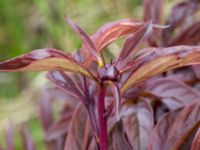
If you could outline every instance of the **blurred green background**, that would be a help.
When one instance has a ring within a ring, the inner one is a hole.
[[[104,23],[118,19],[127,18],[134,18],[141,19],[142,17],[141,0],[0,0],[0,61],[13,57],[32,50],[48,47],[59,49],[67,52],[71,52],[81,46],[81,41],[66,23],[64,16],[66,15],[78,24],[90,34],[91,34]],[[18,125],[24,122],[26,122],[39,149],[43,149],[42,140],[42,134],[39,126],[39,122],[36,117],[37,113],[36,103],[37,99],[35,96],[46,83],[46,80],[43,73],[0,73],[0,144],[4,146],[5,140],[4,142],[5,126],[10,118],[16,126],[16,132],[18,132]],[[20,149],[21,143],[16,137],[16,149]],[[172,0],[169,4],[175,3]],[[166,5],[166,7],[170,7],[170,5]],[[167,9],[165,11],[169,10],[171,9]]]

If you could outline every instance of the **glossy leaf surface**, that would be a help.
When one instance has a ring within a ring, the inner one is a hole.
[[[129,36],[128,37],[125,42],[123,46],[120,54],[117,61],[118,65],[121,69],[121,65],[123,68],[123,64],[128,62],[130,58],[133,58],[137,51],[136,47],[140,45],[142,41],[143,43],[145,39],[149,36],[150,36],[150,34],[153,30],[153,26],[151,22],[149,23],[144,24],[144,26],[139,30],[135,32]]]
[[[122,87],[121,89],[122,93],[126,91],[127,89],[128,88],[139,83],[152,77],[168,70],[180,67],[189,65],[198,64],[200,63],[200,47],[196,46],[179,46],[175,47],[163,48],[159,49],[159,48],[151,53],[155,55],[149,55],[144,58],[144,62],[137,70],[133,72]]]
[[[126,101],[128,102],[124,104],[122,112],[123,118],[122,117],[124,126],[123,127],[127,135],[129,141],[134,150],[146,150],[147,145],[149,140],[149,137],[154,125],[153,115],[153,111],[151,107],[148,103],[147,101],[141,100],[136,104],[133,103],[135,102]]]
[[[198,127],[200,123],[200,115],[199,117],[200,110],[200,106],[199,102],[195,102],[191,104],[186,106],[181,109],[172,111],[165,115],[156,126],[153,131],[151,135],[151,140],[149,146],[149,150],[157,150],[161,149],[166,150],[172,149],[173,150],[178,149],[184,144],[185,140],[189,138]]]
[[[84,99],[84,96],[80,88],[79,89],[77,82],[76,84],[73,78],[73,77],[72,73],[71,75],[61,71],[53,71],[48,73],[47,78],[63,91],[70,96],[68,97],[70,100],[72,96],[73,99],[82,100]],[[67,97],[66,98],[67,100]]]
[[[149,92],[157,97],[171,110],[177,109],[181,107],[189,104],[198,99],[200,99],[200,95],[198,91],[195,89],[183,83],[182,82],[172,78],[155,78],[155,79],[148,81],[145,85],[145,91]]]
[[[71,20],[69,19],[67,19],[68,24],[69,24],[78,35],[82,40],[84,44],[85,48],[86,46],[87,53],[89,53],[91,57],[97,58],[96,59],[96,61],[103,61],[100,59],[102,59],[97,50],[93,42],[87,34],[76,24]]]
[[[116,150],[132,150],[131,146],[129,142],[130,141],[127,141],[124,130],[123,131],[123,126],[121,121],[117,123],[116,123],[114,127],[112,135],[113,143],[113,149]]]
[[[87,76],[91,76],[90,73],[74,60],[71,56],[64,53],[60,51],[52,49],[43,49],[39,50],[35,50],[23,55],[17,57],[0,63],[0,71],[13,72],[33,71],[47,71],[60,70],[74,72],[80,73]]]
[[[98,51],[100,51],[104,48],[109,44],[120,37],[126,36],[136,31],[142,27],[145,23],[145,22],[135,20],[131,19],[122,19],[124,20],[120,20],[108,23],[103,26],[96,31],[91,37],[91,38],[95,45]]]
[[[170,27],[164,30],[163,35],[163,42],[166,44],[164,45],[169,45],[169,43],[168,42],[173,35],[173,32],[184,23],[187,18],[193,14],[198,10],[199,4],[197,1],[184,1],[179,3],[173,7],[170,15],[167,22],[170,26]]]

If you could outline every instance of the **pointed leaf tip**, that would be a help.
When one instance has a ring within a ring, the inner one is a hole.
[[[166,71],[169,70],[185,66],[197,64],[200,64],[200,46],[173,46],[175,47],[159,48],[158,48],[150,54],[143,58],[144,60],[143,64],[137,69],[133,72],[122,86],[121,88],[121,92],[124,93],[128,88],[144,81],[150,78]],[[152,48],[149,48],[150,52]]]
[[[94,56],[94,57],[100,66],[101,65],[102,65],[103,60],[102,60],[101,56],[98,52],[93,42],[84,30],[72,21],[71,19],[67,18],[66,19],[67,22],[71,27],[77,34],[81,39],[86,47],[87,48],[87,52],[93,56]],[[86,49],[81,49],[84,50]]]
[[[30,52],[11,59],[1,62],[0,63],[0,72],[16,72],[35,71],[65,71],[81,73],[82,74],[89,77],[92,77],[92,75],[80,64],[73,59],[70,55],[66,54],[61,51],[53,49],[50,49],[46,48],[48,49],[43,49],[35,50]]]

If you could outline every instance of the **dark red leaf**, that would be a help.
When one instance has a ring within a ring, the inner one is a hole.
[[[70,124],[69,130],[65,144],[65,148],[63,149],[68,150],[68,149],[73,150],[82,150],[84,146],[84,138],[86,133],[85,131],[87,130],[89,132],[87,128],[86,129],[87,119],[87,112],[84,107],[80,102],[79,104],[76,108],[73,114],[71,123]]]
[[[43,49],[39,50],[35,50],[23,55],[17,57],[0,63],[0,71],[13,72],[32,71],[49,71],[58,70],[74,72],[80,73],[84,75],[92,77],[91,76],[91,74],[84,68],[74,60],[71,56],[64,53],[60,51],[53,49]]]
[[[124,63],[127,63],[128,62],[130,58],[134,58],[135,55],[137,51],[136,47],[140,45],[142,41],[143,42],[147,37],[149,37],[153,30],[153,25],[150,21],[150,23],[147,23],[137,31],[133,33],[128,37],[123,46],[120,54],[117,61],[118,68],[122,68],[124,67]]]
[[[84,44],[85,48],[86,46],[87,52],[91,57],[93,56],[94,58],[92,59],[96,59],[97,62],[102,63],[103,59],[102,61],[101,55],[98,52],[93,42],[87,34],[77,25],[71,20],[67,18],[67,21],[68,23],[78,35],[82,40]],[[85,50],[84,47],[83,50]]]
[[[53,122],[53,117],[52,106],[50,101],[51,99],[50,95],[46,92],[44,92],[39,102],[39,115],[44,132],[45,131],[47,131],[49,129]]]
[[[191,67],[193,67],[195,74],[195,75],[199,80],[200,78],[200,65],[194,65]]]
[[[143,17],[145,21],[152,21],[153,24],[156,24],[161,25],[162,24],[163,10],[163,0],[143,0],[143,13],[144,11]],[[149,44],[152,46],[157,46],[159,44],[160,46],[160,43],[157,43],[161,41],[161,30],[157,29],[155,30],[154,31],[152,35],[149,39]]]
[[[161,150],[159,149],[165,150],[174,149],[172,150],[178,149],[183,145],[199,126],[200,124],[200,114],[199,116],[200,110],[200,104],[199,102],[195,102],[191,104],[186,106],[181,109],[173,111],[170,112],[161,119],[154,129],[151,135],[151,138],[149,146],[149,150]]]
[[[154,120],[153,111],[151,107],[146,100],[139,100],[137,104],[136,104],[132,101],[133,102],[128,101],[125,103],[121,112],[124,126],[124,129],[127,135],[128,139],[134,150],[146,150],[147,145],[149,140],[149,137],[154,125]]]
[[[92,40],[97,50],[97,51],[101,52],[107,45],[119,38],[122,37],[126,36],[138,30],[142,27],[143,27],[146,22],[143,22],[131,19],[122,19],[124,20],[120,20],[108,23],[99,28],[91,37]],[[84,62],[86,65],[87,66],[91,65],[91,62],[92,58],[86,53],[82,55],[86,56],[85,57],[85,62]],[[84,49],[84,45],[82,48]]]
[[[181,33],[177,35],[177,36],[170,40],[168,45],[172,46],[179,45],[192,45],[199,44],[200,42],[200,22],[197,22],[193,24],[187,28],[182,31],[179,32]]]
[[[168,42],[172,36],[175,29],[179,27],[180,25],[184,25],[183,24],[186,19],[197,11],[199,7],[199,4],[197,2],[193,1],[184,1],[186,2],[181,2],[174,6],[168,19],[167,24],[171,26],[170,27],[164,30],[163,35],[163,39],[164,45],[169,45]]]
[[[64,114],[63,114],[57,123],[52,124],[52,126],[46,131],[45,136],[47,138],[44,138],[48,141],[52,141],[57,139],[63,135],[65,135],[69,129],[69,125],[71,117],[72,114],[70,113],[66,113]]]
[[[143,17],[145,21],[150,21],[150,20],[155,24],[161,24],[161,18],[163,14],[162,13],[163,0],[143,0],[143,10],[144,12]]]
[[[198,99],[200,99],[200,95],[198,91],[191,87],[187,85],[182,82],[175,79],[169,78],[156,78],[152,80],[149,80],[145,85],[145,91],[149,92],[157,97],[171,110],[177,109],[181,107],[189,104]]]
[[[47,78],[63,91],[67,94],[76,99],[79,100],[83,101],[85,97],[83,96],[85,96],[82,90],[78,85],[78,80],[76,80],[77,82],[74,81],[72,73],[71,75],[61,71],[52,71],[54,72],[49,72],[47,76]]]
[[[164,145],[166,141],[167,137],[172,126],[180,112],[180,110],[175,110],[173,111],[172,111],[164,116],[157,124],[153,130],[150,137],[148,148],[148,150],[162,150],[160,149],[164,150]]]
[[[132,150],[131,146],[129,142],[129,140],[128,142],[125,136],[125,132],[123,130],[123,125],[121,121],[117,123],[116,123],[113,129],[112,137],[113,143],[113,149],[116,150]]]
[[[122,94],[123,93],[130,87],[150,78],[166,71],[169,70],[185,66],[197,64],[200,64],[200,47],[198,46],[174,46],[176,47],[160,48],[156,49],[156,47],[153,51],[150,47],[148,51],[152,51],[150,54],[140,60],[140,58],[136,59],[135,61],[135,65],[137,65],[137,61],[139,61],[140,67],[133,72],[123,85],[121,89]]]
[[[124,20],[120,20],[108,23],[104,25],[95,32],[91,37],[91,38],[95,45],[98,51],[100,51],[109,44],[120,37],[126,36],[136,31],[142,27],[145,23],[146,22],[143,22],[131,19],[122,19]]]
[[[24,150],[36,150],[35,145],[31,136],[27,128],[24,126],[21,131],[21,135],[24,147]]]
[[[114,98],[114,103],[115,113],[118,120],[119,120],[120,117],[119,114],[121,107],[121,97],[120,90],[117,84],[116,84],[112,82],[110,82],[111,87],[113,96]],[[111,112],[110,113],[112,112],[112,108],[113,108],[112,104],[111,104],[109,109],[107,109]]]

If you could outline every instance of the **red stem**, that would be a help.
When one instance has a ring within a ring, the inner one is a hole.
[[[100,131],[99,135],[100,141],[100,150],[107,150],[108,148],[108,144],[107,129],[107,119],[105,115],[105,105],[104,101],[105,95],[105,88],[103,83],[101,83],[100,86],[101,86],[98,102],[98,111],[99,127]]]

